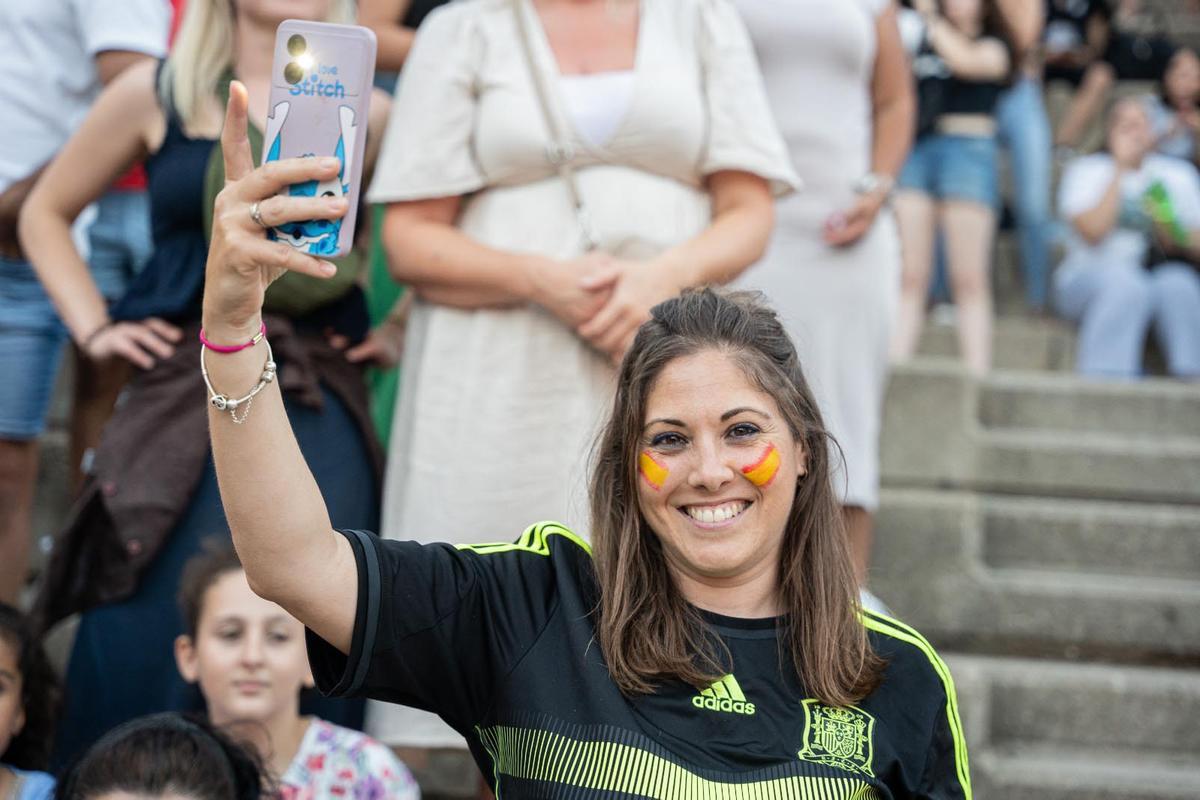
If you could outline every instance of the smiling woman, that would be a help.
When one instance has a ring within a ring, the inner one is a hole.
[[[775,314],[750,293],[693,292],[656,308],[654,318],[642,328],[622,369],[610,421],[600,441],[597,467],[592,483],[593,538],[601,592],[597,629],[613,678],[625,691],[646,692],[658,676],[669,673],[696,685],[707,685],[725,673],[720,649],[714,649],[699,610],[742,618],[783,618],[782,642],[807,686],[825,702],[839,706],[859,700],[879,682],[880,664],[855,616],[855,585],[830,473],[830,441],[791,344]],[[657,490],[630,478],[627,465],[633,447],[654,459],[666,476]]]
[[[860,611],[830,471],[830,444],[792,344],[775,315],[753,295],[693,290],[654,306],[622,362],[611,416],[598,445],[590,491],[594,550],[556,522],[532,525],[517,541],[459,546],[383,540],[361,531],[336,531],[290,432],[276,382],[266,385],[244,425],[210,409],[210,435],[225,506],[250,587],[307,624],[309,660],[317,686],[330,694],[356,694],[433,711],[466,738],[491,787],[499,797],[677,797],[970,798],[967,759],[951,675],[926,641],[902,623]],[[257,260],[262,234],[244,218],[253,202],[315,170],[301,160],[281,161],[273,178],[228,149],[230,183],[219,198],[206,284],[205,327],[244,334],[259,329],[258,310],[271,272]],[[217,386],[253,384],[267,349],[261,342],[211,364]],[[320,275],[320,262],[292,257],[289,267]],[[236,96],[226,131],[237,133]],[[324,213],[298,205],[294,217]],[[263,514],[262,496],[274,498],[271,513]]]

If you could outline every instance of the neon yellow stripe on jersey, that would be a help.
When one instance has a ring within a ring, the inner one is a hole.
[[[543,729],[496,726],[485,729],[476,728],[480,741],[492,759],[498,800],[503,800],[503,776],[546,783],[553,787],[586,789],[597,792],[676,800],[822,800],[880,800],[881,796],[872,785],[858,778],[792,776],[740,783],[711,780],[655,753],[632,745],[615,742],[576,739]]]
[[[915,630],[895,619],[863,608],[860,618],[867,628],[906,642],[915,646],[925,654],[942,680],[947,698],[947,717],[955,747],[957,776],[964,793],[966,800],[972,800],[968,755],[965,737],[959,716],[955,686],[949,669],[926,639]]]
[[[523,551],[549,557],[550,551],[548,538],[553,535],[561,536],[572,542],[591,555],[590,545],[576,534],[564,526],[554,522],[541,522],[528,527],[516,542],[506,542],[475,544],[458,544],[455,549],[472,551],[482,555],[486,555],[504,552]]]

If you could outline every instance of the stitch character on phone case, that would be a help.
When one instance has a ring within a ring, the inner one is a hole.
[[[306,197],[343,197],[350,193],[349,177],[352,173],[358,127],[353,107],[343,105],[338,108],[340,134],[332,153],[342,162],[337,178],[324,181],[309,181],[288,187],[288,195]],[[285,223],[268,231],[268,238],[286,243],[299,250],[317,256],[331,256],[337,254],[342,219],[329,220],[310,220]],[[275,105],[267,122],[266,139],[271,143],[265,161],[279,160],[282,148],[282,130],[291,107],[290,102],[281,102]],[[317,153],[306,153],[304,157],[315,157]]]

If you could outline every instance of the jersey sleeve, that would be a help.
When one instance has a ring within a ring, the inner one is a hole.
[[[967,769],[965,747],[952,729],[948,709],[951,705],[947,703],[940,707],[930,741],[926,764],[916,796],[922,800],[970,800],[970,781]]]
[[[358,574],[358,599],[350,653],[343,654],[310,631],[306,632],[310,663],[318,689],[335,696],[364,696],[435,712],[460,732],[469,731],[491,705],[496,687],[534,642],[558,607],[559,580],[549,538],[555,534],[583,545],[573,534],[559,526],[545,523],[533,526],[515,543],[463,546],[382,540],[363,531],[343,531],[355,555]]]

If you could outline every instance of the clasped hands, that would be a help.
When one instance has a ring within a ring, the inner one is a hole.
[[[640,325],[650,318],[650,310],[655,305],[678,294],[685,286],[665,259],[638,261],[619,258],[607,253],[595,251],[567,261],[544,260],[535,268],[536,300],[599,352],[618,364],[631,344]]]

